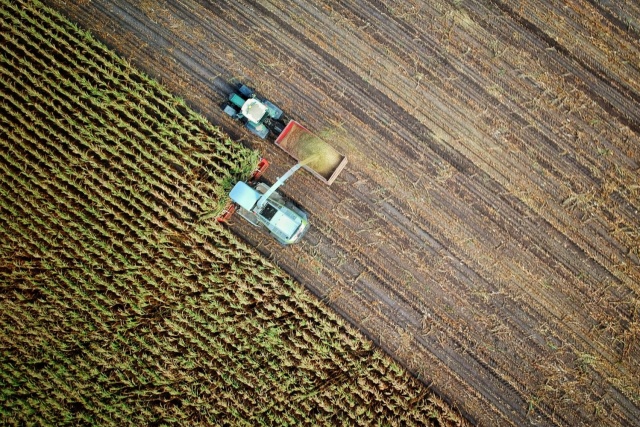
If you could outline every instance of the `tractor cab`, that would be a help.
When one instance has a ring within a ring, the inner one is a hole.
[[[241,114],[250,122],[257,124],[261,122],[268,110],[267,106],[258,100],[254,98],[250,98],[244,102],[241,107]]]
[[[268,100],[260,99],[253,90],[244,85],[240,85],[237,92],[229,94],[228,102],[223,105],[223,111],[228,115],[235,119],[241,120],[251,132],[263,139],[271,132],[277,137],[281,133],[285,126],[282,116],[282,110]]]

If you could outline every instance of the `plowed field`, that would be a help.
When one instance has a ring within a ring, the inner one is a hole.
[[[231,227],[317,294],[442,396],[455,403],[471,421],[484,425],[640,425],[640,298],[640,181],[640,7],[637,2],[524,0],[515,6],[505,1],[229,1],[46,0],[185,98],[187,102],[249,146],[261,149],[273,164],[266,178],[275,181],[294,161],[268,141],[258,141],[219,110],[233,79],[251,85],[312,131],[333,130],[333,145],[349,157],[350,164],[330,188],[303,172],[293,177],[284,191],[310,212],[312,227],[303,244],[285,249],[236,218]]]

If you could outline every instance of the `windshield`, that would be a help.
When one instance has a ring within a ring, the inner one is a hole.
[[[263,210],[261,214],[267,221],[271,221],[274,216],[278,211],[275,207],[268,203],[267,203]]]

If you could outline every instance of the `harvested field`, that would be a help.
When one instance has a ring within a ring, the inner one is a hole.
[[[299,174],[287,184],[286,192],[309,211],[313,228],[302,245],[284,249],[237,219],[232,228],[293,275],[427,383],[440,395],[454,402],[470,420],[483,425],[640,425],[640,312],[640,181],[640,7],[636,1],[525,0],[516,4],[499,0],[401,1],[161,1],[94,0],[88,3],[46,0],[164,83],[232,135],[265,152],[273,166],[266,179],[274,179],[293,163],[278,148],[254,138],[222,114],[218,106],[230,89],[227,83],[235,78],[252,86],[313,132],[327,127],[344,129],[344,137],[333,142],[337,150],[349,156],[349,165],[329,189],[307,174]]]
[[[170,93],[53,10],[31,1],[0,0],[0,38],[3,48],[0,60],[0,351],[0,425],[210,426],[215,425],[373,425],[383,420],[388,425],[466,425],[463,417],[283,272],[214,220],[225,204],[230,185],[249,176],[258,161],[257,153],[236,143]]]

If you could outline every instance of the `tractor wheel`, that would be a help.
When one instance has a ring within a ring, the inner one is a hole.
[[[281,109],[274,104],[267,100],[263,103],[268,107],[269,115],[272,119],[277,120],[281,118],[283,113]]]
[[[223,109],[224,113],[225,113],[231,117],[235,117],[237,114],[237,110],[230,105],[229,104],[225,104],[223,107]]]
[[[279,121],[274,121],[272,127],[272,131],[276,137],[280,136],[280,135],[283,131],[285,127],[284,123],[283,123]]]
[[[245,125],[247,129],[257,136],[263,139],[264,139],[268,136],[269,130],[264,124],[260,124],[256,125],[254,123],[248,122]]]
[[[243,84],[239,86],[238,90],[243,96],[247,98],[251,98],[254,94],[255,92],[244,84]]]

